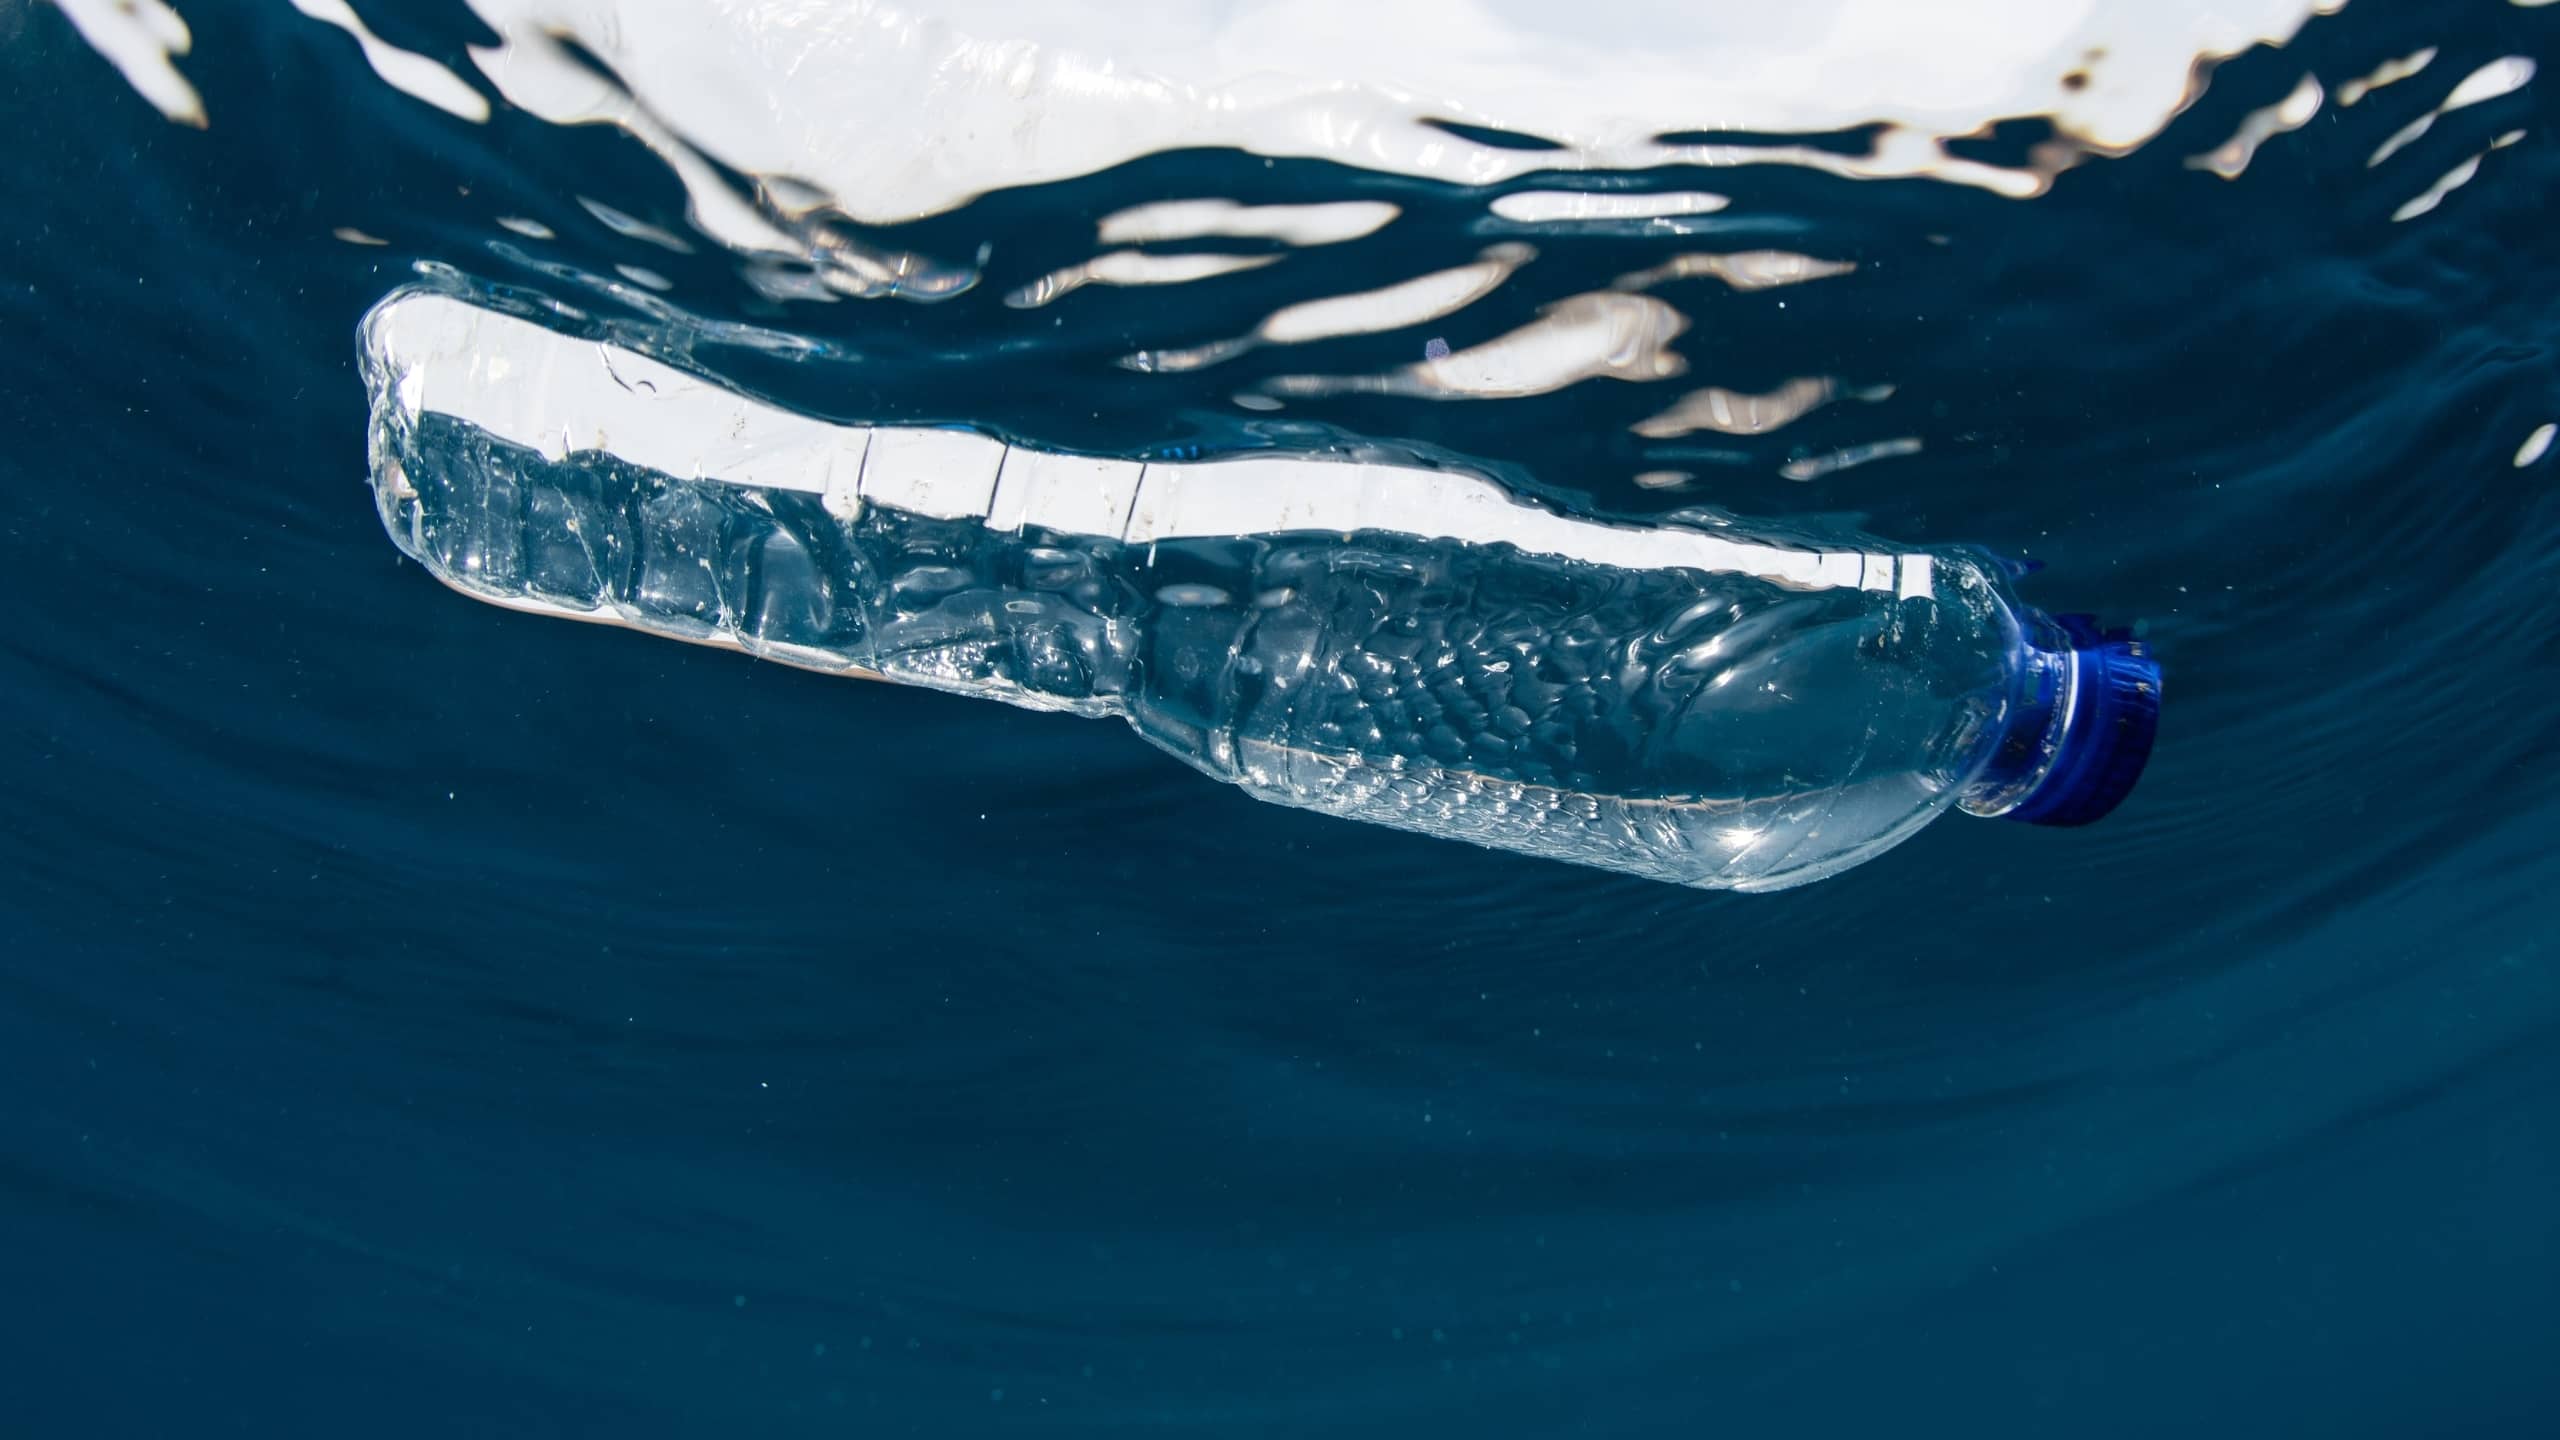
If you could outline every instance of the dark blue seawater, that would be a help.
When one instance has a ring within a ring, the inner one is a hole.
[[[1255,376],[1402,364],[1430,337],[1471,345],[1696,241],[1556,234],[1505,290],[1429,329],[1258,352],[1196,375],[1133,374],[1116,356],[1241,332],[1310,285],[1353,291],[1472,257],[1488,192],[1209,151],[1164,155],[865,237],[962,262],[988,244],[985,282],[955,299],[785,306],[759,298],[714,245],[677,256],[599,225],[575,194],[681,232],[683,192],[619,131],[451,119],[373,81],[348,38],[279,6],[191,5],[209,131],[167,125],[43,4],[0,0],[0,697],[0,1429],[11,1435],[2549,1435],[2560,1431],[2560,458],[2513,460],[2560,405],[2560,125],[2549,80],[2450,114],[2383,166],[2366,157],[2482,63],[2560,54],[2560,9],[2368,0],[2227,64],[2158,141],[2069,171],[2039,200],[1769,166],[1641,177],[1733,195],[1731,242],[1854,258],[1854,275],[1756,294],[1684,282],[1690,381],[1758,391],[1802,373],[1897,387],[1889,400],[1830,406],[1666,493],[1629,428],[1667,388],[1599,382],[1498,404],[1359,396],[1292,404],[1281,419],[1466,457],[1584,509],[1847,517],[1897,540],[1979,542],[2045,562],[2031,599],[2141,621],[2171,674],[2158,758],[2126,808],[2084,833],[1951,820],[1852,875],[1772,898],[1701,894],[1278,810],[1203,781],[1112,727],[808,673],[469,604],[397,558],[369,502],[354,322],[419,263],[643,321],[648,292],[601,286],[618,262],[659,270],[690,324],[752,324],[812,342],[799,362],[733,346],[721,367],[780,400],[841,418],[952,421],[1094,452],[1274,443],[1228,395]],[[1287,265],[1162,292],[1094,289],[1025,313],[1000,296],[1091,251],[1092,218],[1148,198],[1392,199],[1398,223]],[[2336,84],[2427,45],[2430,70],[2270,142],[2236,181],[2186,167],[2309,72]],[[435,6],[362,5],[379,30],[469,71],[473,22]],[[1798,484],[1783,460],[1904,434],[1924,451]],[[2390,218],[2434,177],[2520,129],[2430,215]],[[541,247],[492,224],[503,213],[558,232]]]

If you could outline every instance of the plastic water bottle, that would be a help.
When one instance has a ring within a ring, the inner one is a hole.
[[[1810,548],[1707,523],[1629,526],[1557,515],[1459,471],[1283,455],[1165,465],[1047,453],[952,429],[843,426],[777,408],[617,345],[577,339],[443,293],[407,290],[378,305],[363,328],[377,506],[395,542],[451,586],[502,605],[613,623],[804,665],[1126,721],[1165,751],[1266,800],[1699,887],[1771,891],[1827,876],[1889,848],[1947,809],[2066,826],[2102,816],[2130,790],[2152,746],[2160,673],[2139,643],[2022,607],[1987,553]]]

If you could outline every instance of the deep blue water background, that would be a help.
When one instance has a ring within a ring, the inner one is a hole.
[[[2555,54],[2560,11],[2368,1],[2229,65],[2160,142],[2071,172],[2037,202],[1769,167],[1649,178],[1734,194],[1741,239],[1860,259],[1856,276],[1753,296],[1689,288],[1691,382],[1756,389],[1804,372],[1900,387],[1786,430],[1758,457],[1917,433],[1928,451],[1799,486],[1755,462],[1675,496],[1637,489],[1628,425],[1664,388],[1599,384],[1490,406],[1370,398],[1293,407],[1295,417],[1484,457],[1519,482],[1594,508],[1845,514],[1897,539],[1977,541],[2049,562],[2032,599],[2144,621],[2172,675],[2159,758],[2129,806],[2086,833],[1950,821],[1851,876],[1774,898],[1698,894],[1280,811],[1203,782],[1112,727],[856,683],[468,604],[397,559],[371,512],[352,326],[421,257],[608,310],[604,296],[492,256],[495,214],[542,218],[570,275],[650,264],[694,315],[789,326],[835,348],[793,368],[730,357],[770,393],[842,416],[956,420],[1093,450],[1253,443],[1223,399],[1243,375],[1395,364],[1421,333],[1337,341],[1180,378],[1112,368],[1128,348],[1236,333],[1290,298],[1394,280],[1472,255],[1485,195],[1324,166],[1186,153],[980,204],[883,239],[958,258],[991,241],[990,281],[957,301],[759,309],[716,254],[638,253],[571,203],[580,192],[676,227],[682,195],[629,139],[513,117],[471,128],[374,84],[347,38],[275,6],[193,13],[209,133],[167,126],[40,5],[0,2],[0,604],[0,1424],[13,1434],[2079,1434],[2539,1435],[2560,1430],[2560,862],[2560,461],[2509,462],[2560,403],[2560,176],[2548,82],[2450,116],[2386,167],[2364,157],[2480,62]],[[1089,250],[1089,217],[1148,197],[1395,198],[1407,217],[1371,239],[1209,286],[1078,295],[1027,321],[1000,292]],[[2181,167],[2309,70],[2334,83],[2432,43],[2430,72],[2270,144],[2237,183]],[[1463,346],[1692,241],[1554,236],[1511,290],[1432,329]],[[2493,136],[2526,130],[2431,216],[2393,225],[2391,209]],[[458,61],[467,21],[364,5],[383,32]]]

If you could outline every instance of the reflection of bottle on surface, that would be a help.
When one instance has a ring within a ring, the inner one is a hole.
[[[1967,550],[1899,554],[1780,546],[1721,529],[1619,526],[1557,516],[1457,472],[1278,457],[1170,466],[1053,455],[950,430],[841,427],[776,409],[627,351],[568,338],[437,294],[403,293],[375,309],[365,328],[378,504],[395,540],[450,585],[503,604],[619,623],[786,660],[1092,715],[1118,714],[1165,750],[1269,800],[1682,883],[1764,891],[1820,878],[1883,851],[1950,807],[2062,825],[2097,819],[2128,791],[2150,749],[2159,674],[2140,646],[2020,607],[1996,561]]]

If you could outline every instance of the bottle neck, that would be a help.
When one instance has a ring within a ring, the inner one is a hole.
[[[2034,614],[2026,627],[2011,721],[1958,805],[1970,813],[2050,826],[2077,826],[2091,823],[2112,811],[2134,787],[2152,752],[2160,705],[2162,673],[2147,644],[2126,630],[2102,631],[2091,616]]]
[[[2048,628],[2039,615],[2030,620],[2007,725],[1999,733],[1979,773],[1958,800],[1958,808],[1975,816],[1996,817],[2008,814],[2042,786],[2062,756],[2081,688],[2079,654],[2066,644],[2051,644],[2040,632]]]

